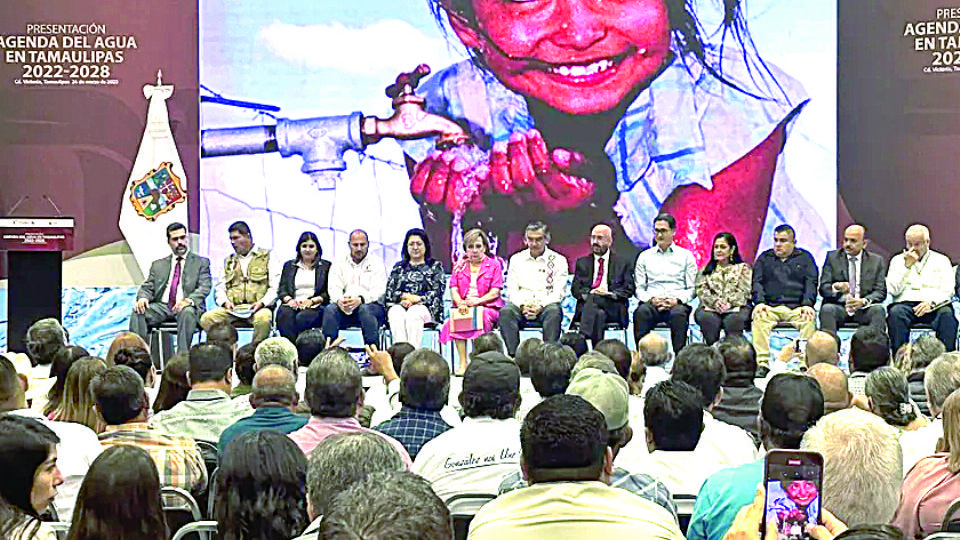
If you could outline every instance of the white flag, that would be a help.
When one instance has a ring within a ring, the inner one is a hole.
[[[188,227],[187,180],[172,134],[165,100],[172,96],[174,89],[173,85],[163,85],[158,71],[157,85],[145,85],[142,92],[149,101],[145,131],[122,198],[119,227],[132,251],[143,274],[147,277],[152,261],[171,254],[164,235],[167,225],[173,222],[180,222]]]

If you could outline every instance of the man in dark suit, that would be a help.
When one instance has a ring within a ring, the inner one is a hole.
[[[625,328],[628,323],[628,299],[635,293],[634,270],[630,260],[616,255],[610,249],[613,240],[611,227],[599,223],[592,229],[590,238],[592,254],[576,260],[574,278],[572,284],[572,294],[577,301],[574,320],[580,320],[580,332],[595,345],[604,339],[604,330],[608,321],[616,321]]]
[[[204,309],[205,300],[211,289],[210,260],[188,251],[187,228],[181,223],[173,222],[166,229],[167,240],[173,255],[152,262],[148,277],[140,287],[130,321],[130,330],[148,341],[148,330],[168,320],[176,319],[178,328],[177,351],[187,351]]]
[[[820,311],[820,325],[822,329],[836,334],[838,326],[852,322],[861,325],[870,325],[884,330],[885,324],[885,312],[882,304],[887,294],[885,279],[887,271],[886,261],[880,255],[866,251],[865,227],[855,224],[845,228],[842,248],[828,253],[822,269],[819,286],[819,291],[823,299]]]

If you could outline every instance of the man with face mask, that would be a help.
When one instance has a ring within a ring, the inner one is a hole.
[[[590,340],[594,346],[603,340],[605,328],[608,322],[617,322],[625,329],[628,324],[628,308],[629,298],[635,293],[634,270],[630,260],[612,252],[613,234],[612,228],[605,224],[597,224],[591,231],[590,242],[592,254],[581,258],[576,261],[574,276],[571,293],[577,301],[574,320],[580,320],[580,333]]]
[[[177,352],[184,352],[188,350],[194,333],[204,310],[205,300],[211,289],[210,259],[197,255],[189,250],[187,229],[182,223],[174,222],[166,227],[166,236],[172,255],[153,261],[147,278],[140,287],[130,320],[130,329],[145,340],[149,340],[149,330],[168,320],[177,320]]]

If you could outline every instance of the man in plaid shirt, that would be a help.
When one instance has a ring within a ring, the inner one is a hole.
[[[440,411],[447,402],[450,384],[450,375],[448,366],[442,357],[433,351],[422,348],[409,354],[404,361],[400,376],[400,395],[401,409],[392,419],[374,428],[400,441],[414,460],[423,445],[452,427],[442,419]]]
[[[93,379],[91,385],[97,408],[107,424],[105,431],[98,436],[104,448],[122,444],[141,447],[149,453],[158,468],[161,485],[181,488],[189,491],[202,489],[207,483],[206,469],[201,455],[194,440],[188,436],[167,434],[161,430],[147,423],[149,406],[142,379],[134,370],[126,366],[114,366],[108,368]]]

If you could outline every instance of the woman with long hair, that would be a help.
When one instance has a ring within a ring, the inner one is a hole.
[[[67,540],[166,540],[169,536],[161,501],[159,476],[154,461],[144,449],[134,446],[120,445],[108,448],[91,465],[80,488]]]
[[[865,392],[868,399],[868,406],[871,412],[883,419],[886,423],[902,431],[913,431],[927,425],[927,419],[919,414],[917,407],[911,402],[907,378],[902,372],[892,366],[882,366],[872,371],[866,376],[865,385]]]
[[[189,360],[186,352],[180,352],[171,358],[164,367],[157,396],[153,404],[153,412],[158,413],[171,408],[185,399],[190,390],[187,374],[189,370]]]
[[[105,424],[94,406],[94,401],[90,389],[90,382],[98,374],[106,369],[106,363],[102,359],[95,357],[86,357],[75,362],[68,371],[62,400],[59,406],[49,414],[51,420],[79,423],[88,427],[98,434],[103,431]]]
[[[59,438],[52,430],[35,420],[14,415],[0,416],[0,489],[0,538],[7,540],[56,540],[56,534],[40,521],[40,514],[44,513],[56,495],[58,486],[64,482],[56,463]]]
[[[394,265],[387,282],[385,296],[389,326],[394,343],[404,342],[409,343],[416,348],[420,347],[424,326],[427,322],[440,321],[445,285],[445,275],[441,263],[433,258],[429,238],[424,230],[416,228],[408,231],[404,239],[401,260]]]
[[[50,377],[55,379],[54,383],[47,395],[47,400],[46,404],[42,406],[41,410],[44,415],[49,415],[59,406],[62,399],[68,372],[73,363],[81,358],[89,356],[88,351],[82,347],[78,346],[68,346],[59,350],[54,356],[50,372]],[[35,403],[34,409],[38,408]]]
[[[215,503],[215,514],[221,540],[287,540],[300,534],[307,524],[305,481],[307,466],[306,456],[287,435],[272,431],[254,431],[244,433],[232,441],[223,451],[221,456]]]
[[[277,315],[277,327],[280,335],[295,343],[299,333],[311,328],[321,327],[323,309],[329,302],[327,283],[331,265],[329,261],[322,259],[322,248],[315,233],[308,231],[301,234],[297,242],[297,257],[284,263],[278,286],[277,295],[281,302]]]
[[[750,303],[752,276],[752,271],[749,265],[743,261],[736,239],[730,232],[720,232],[715,236],[710,260],[698,274],[695,281],[695,292],[701,303],[694,316],[702,331],[704,340],[709,346],[719,340],[721,327],[726,331],[727,335],[742,334],[744,327],[750,319]]]

